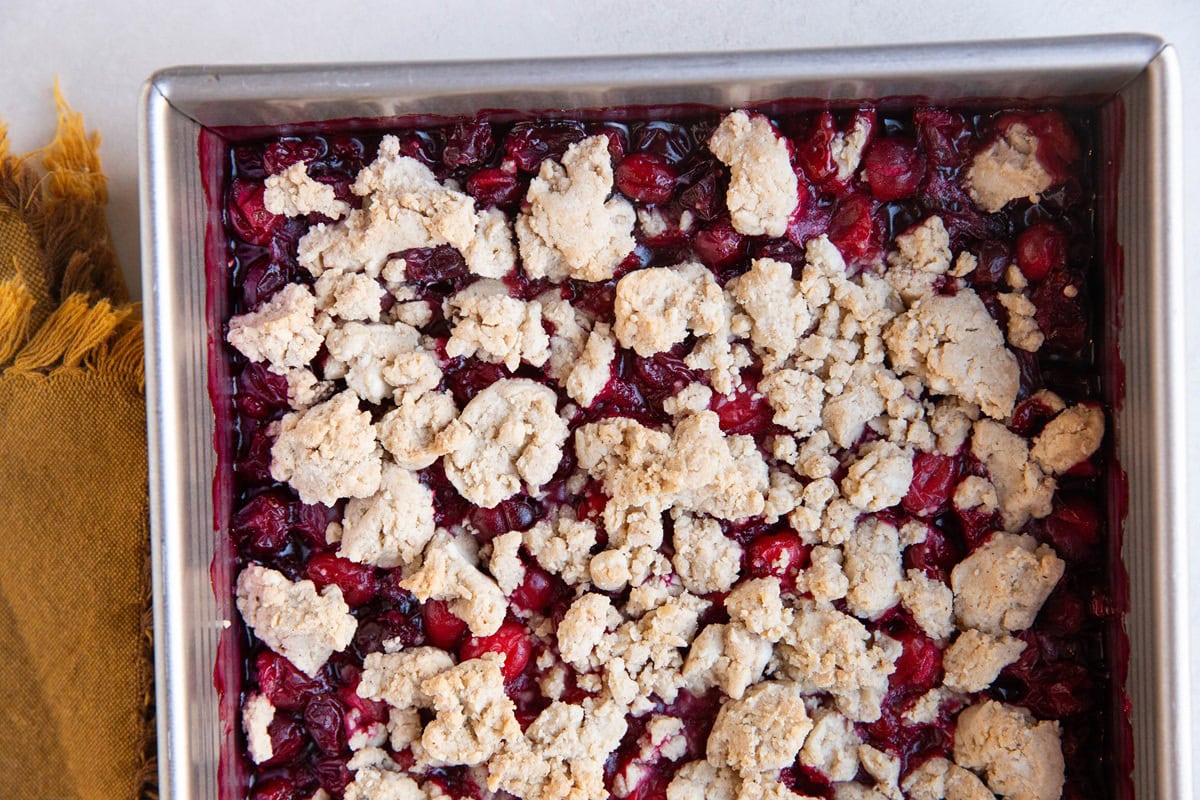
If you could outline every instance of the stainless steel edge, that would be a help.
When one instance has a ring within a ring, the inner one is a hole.
[[[413,113],[462,114],[477,111],[482,96],[508,95],[507,107],[530,109],[668,103],[684,84],[695,101],[727,106],[791,96],[837,99],[931,94],[947,99],[1018,96],[1112,94],[1145,67],[1164,43],[1152,35],[1124,34],[1107,36],[810,50],[576,58],[510,61],[371,64],[180,67],[160,72],[151,80],[180,110],[207,126],[274,125],[352,117],[384,117]]]
[[[1127,142],[1121,192],[1125,207],[1119,212],[1119,231],[1127,245],[1125,261],[1128,316],[1121,346],[1126,359],[1129,396],[1121,420],[1128,434],[1118,446],[1122,462],[1141,466],[1140,474],[1130,474],[1130,506],[1124,558],[1130,570],[1132,599],[1150,601],[1132,610],[1128,626],[1132,646],[1130,684],[1135,741],[1135,783],[1142,797],[1185,798],[1192,795],[1192,744],[1189,646],[1187,532],[1184,495],[1185,457],[1183,433],[1186,406],[1183,392],[1184,348],[1183,268],[1182,103],[1178,62],[1173,48],[1165,47],[1127,94]]]
[[[1128,554],[1135,599],[1147,598],[1149,612],[1130,615],[1131,638],[1135,640],[1130,689],[1134,705],[1138,797],[1190,797],[1191,722],[1177,700],[1188,697],[1188,624],[1184,601],[1187,595],[1183,505],[1182,386],[1182,209],[1179,76],[1174,52],[1155,37],[1133,35],[1075,39],[784,52],[452,64],[178,68],[157,73],[145,84],[141,106],[141,200],[147,396],[161,797],[184,800],[219,797],[217,763],[222,735],[211,676],[223,617],[207,577],[213,550],[213,413],[208,398],[203,250],[206,221],[196,139],[201,126],[282,125],[350,117],[469,113],[481,107],[576,107],[691,101],[730,105],[783,96],[842,98],[927,94],[943,99],[992,96],[1111,95],[1121,91],[1150,121],[1127,137],[1121,209],[1128,279],[1126,334],[1121,347],[1129,366],[1129,398],[1120,423],[1132,433],[1118,442],[1123,463],[1132,471],[1128,543],[1146,547]],[[1130,411],[1135,396],[1148,412],[1138,417]]]
[[[205,205],[196,162],[196,136],[201,126],[177,110],[151,81],[143,89],[140,113],[140,189],[145,327],[147,424],[160,794],[163,799],[216,797],[219,733],[212,676],[217,634],[222,626],[208,578],[213,539],[211,482],[215,464],[211,446],[212,417],[207,399],[202,245]]]

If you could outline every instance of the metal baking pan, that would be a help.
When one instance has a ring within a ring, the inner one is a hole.
[[[236,707],[221,715],[213,679],[220,636],[233,614],[228,591],[214,598],[209,566],[227,541],[214,513],[227,514],[214,499],[214,407],[209,398],[209,314],[220,311],[221,298],[209,298],[205,280],[206,186],[218,184],[221,174],[202,174],[200,148],[274,129],[330,120],[473,113],[482,108],[559,109],[699,103],[723,108],[785,97],[828,101],[906,97],[941,103],[1029,98],[1099,109],[1101,161],[1116,165],[1101,186],[1102,227],[1108,238],[1103,335],[1111,344],[1103,361],[1105,400],[1114,410],[1116,455],[1127,479],[1127,506],[1122,510],[1121,481],[1113,481],[1112,518],[1124,522],[1123,564],[1128,573],[1128,672],[1124,687],[1131,703],[1135,794],[1142,799],[1190,797],[1192,749],[1189,712],[1186,600],[1186,557],[1182,475],[1183,375],[1181,108],[1177,59],[1171,47],[1151,36],[1125,36],[854,49],[473,63],[175,68],[157,73],[145,84],[141,109],[141,198],[151,513],[161,793],[172,800],[200,800],[227,796],[232,783],[217,772],[222,748],[235,746]],[[216,586],[230,579],[217,562]]]

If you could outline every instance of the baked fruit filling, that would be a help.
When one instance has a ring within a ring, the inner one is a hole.
[[[233,147],[226,201],[231,315],[224,333],[234,381],[236,604],[246,629],[242,721],[254,799],[409,800],[436,798],[971,800],[1105,797],[1108,669],[1101,644],[1108,602],[1105,527],[1099,497],[1106,415],[1097,398],[1087,277],[1095,269],[1089,120],[1049,109],[966,114],[934,107],[889,113],[866,107],[845,111],[731,111],[632,123],[471,119],[429,130],[285,137]]]

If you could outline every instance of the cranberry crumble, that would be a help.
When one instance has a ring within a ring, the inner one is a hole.
[[[729,112],[667,109],[641,122],[635,112],[552,120],[486,116],[417,128],[288,136],[234,146],[225,197],[232,411],[236,601],[243,627],[242,746],[254,800],[557,799],[1047,800],[1106,796],[1108,668],[1101,635],[1109,615],[1101,493],[1106,416],[1099,403],[1088,298],[1094,256],[1091,118],[1052,110],[810,110],[778,104]]]

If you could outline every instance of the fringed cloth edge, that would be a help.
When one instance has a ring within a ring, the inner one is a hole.
[[[87,372],[140,393],[144,392],[144,355],[140,304],[131,304],[110,238],[105,213],[107,190],[99,159],[99,135],[86,132],[81,114],[70,110],[56,83],[54,92],[58,119],[56,137],[48,146],[20,157],[11,155],[6,127],[0,122],[0,204],[15,212],[34,240],[41,256],[40,269],[22,274],[0,263],[0,373],[36,380],[74,372]],[[157,800],[158,790],[153,663],[153,625],[150,594],[149,548],[147,543],[143,581],[144,591],[139,651],[142,665],[139,685],[141,726],[138,767],[131,779],[134,799]],[[44,174],[31,164],[38,155]]]

